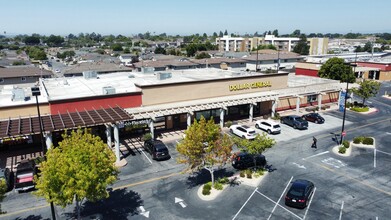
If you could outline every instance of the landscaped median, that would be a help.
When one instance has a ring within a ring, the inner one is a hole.
[[[205,201],[209,201],[213,200],[219,196],[228,186],[232,184],[237,185],[241,184],[254,187],[257,187],[265,176],[268,174],[267,170],[262,168],[254,170],[252,169],[243,170],[239,172],[228,178],[226,177],[220,179],[215,182],[215,186],[213,188],[211,182],[209,182],[200,186],[197,192],[198,197]]]
[[[350,156],[352,151],[353,146],[354,147],[365,148],[370,148],[374,149],[375,147],[375,140],[373,137],[369,137],[359,136],[352,139],[354,140],[349,142],[345,140],[342,145],[340,145],[333,147],[332,151],[336,154],[340,155],[341,156]]]

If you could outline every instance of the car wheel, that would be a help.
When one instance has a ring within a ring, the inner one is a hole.
[[[255,124],[255,127],[258,129],[260,129],[258,124]]]
[[[282,120],[279,122],[282,124],[284,124],[284,121]]]
[[[270,129],[266,131],[268,132],[266,133],[271,134],[271,130]]]
[[[294,127],[292,128],[297,129],[297,126],[295,125],[292,126]]]
[[[246,136],[242,135],[242,138],[245,139],[245,137]]]
[[[231,129],[230,128],[230,133],[234,134],[233,133],[233,130]]]
[[[318,124],[319,123],[318,120],[313,121],[316,123],[314,124]]]

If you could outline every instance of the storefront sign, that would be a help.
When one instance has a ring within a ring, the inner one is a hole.
[[[266,87],[270,87],[272,86],[270,81],[267,81],[263,82],[259,82],[247,83],[239,84],[229,85],[229,90],[232,91],[244,90],[249,89],[253,89]]]

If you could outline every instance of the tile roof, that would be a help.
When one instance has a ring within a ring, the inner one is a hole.
[[[14,67],[0,68],[0,78],[12,78],[17,77],[42,76],[52,76],[53,74],[52,72],[32,66],[16,66]]]

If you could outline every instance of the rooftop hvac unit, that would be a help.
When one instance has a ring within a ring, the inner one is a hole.
[[[16,88],[18,87],[14,88],[13,87],[11,99],[13,101],[25,101],[26,99],[24,89],[20,88]]]
[[[166,72],[160,72],[158,73],[157,74],[157,79],[159,80],[163,80],[167,79],[172,78],[172,73]]]
[[[129,73],[128,78],[135,78],[135,75],[131,74],[130,75]]]
[[[107,95],[114,94],[116,93],[115,88],[111,86],[106,86],[108,87],[102,87],[102,89],[103,95]]]
[[[155,69],[154,67],[141,67],[141,72],[144,74],[149,74],[154,73]]]
[[[90,79],[95,78],[96,80],[97,76],[97,72],[95,71],[83,71],[82,73],[84,78],[86,79]]]

